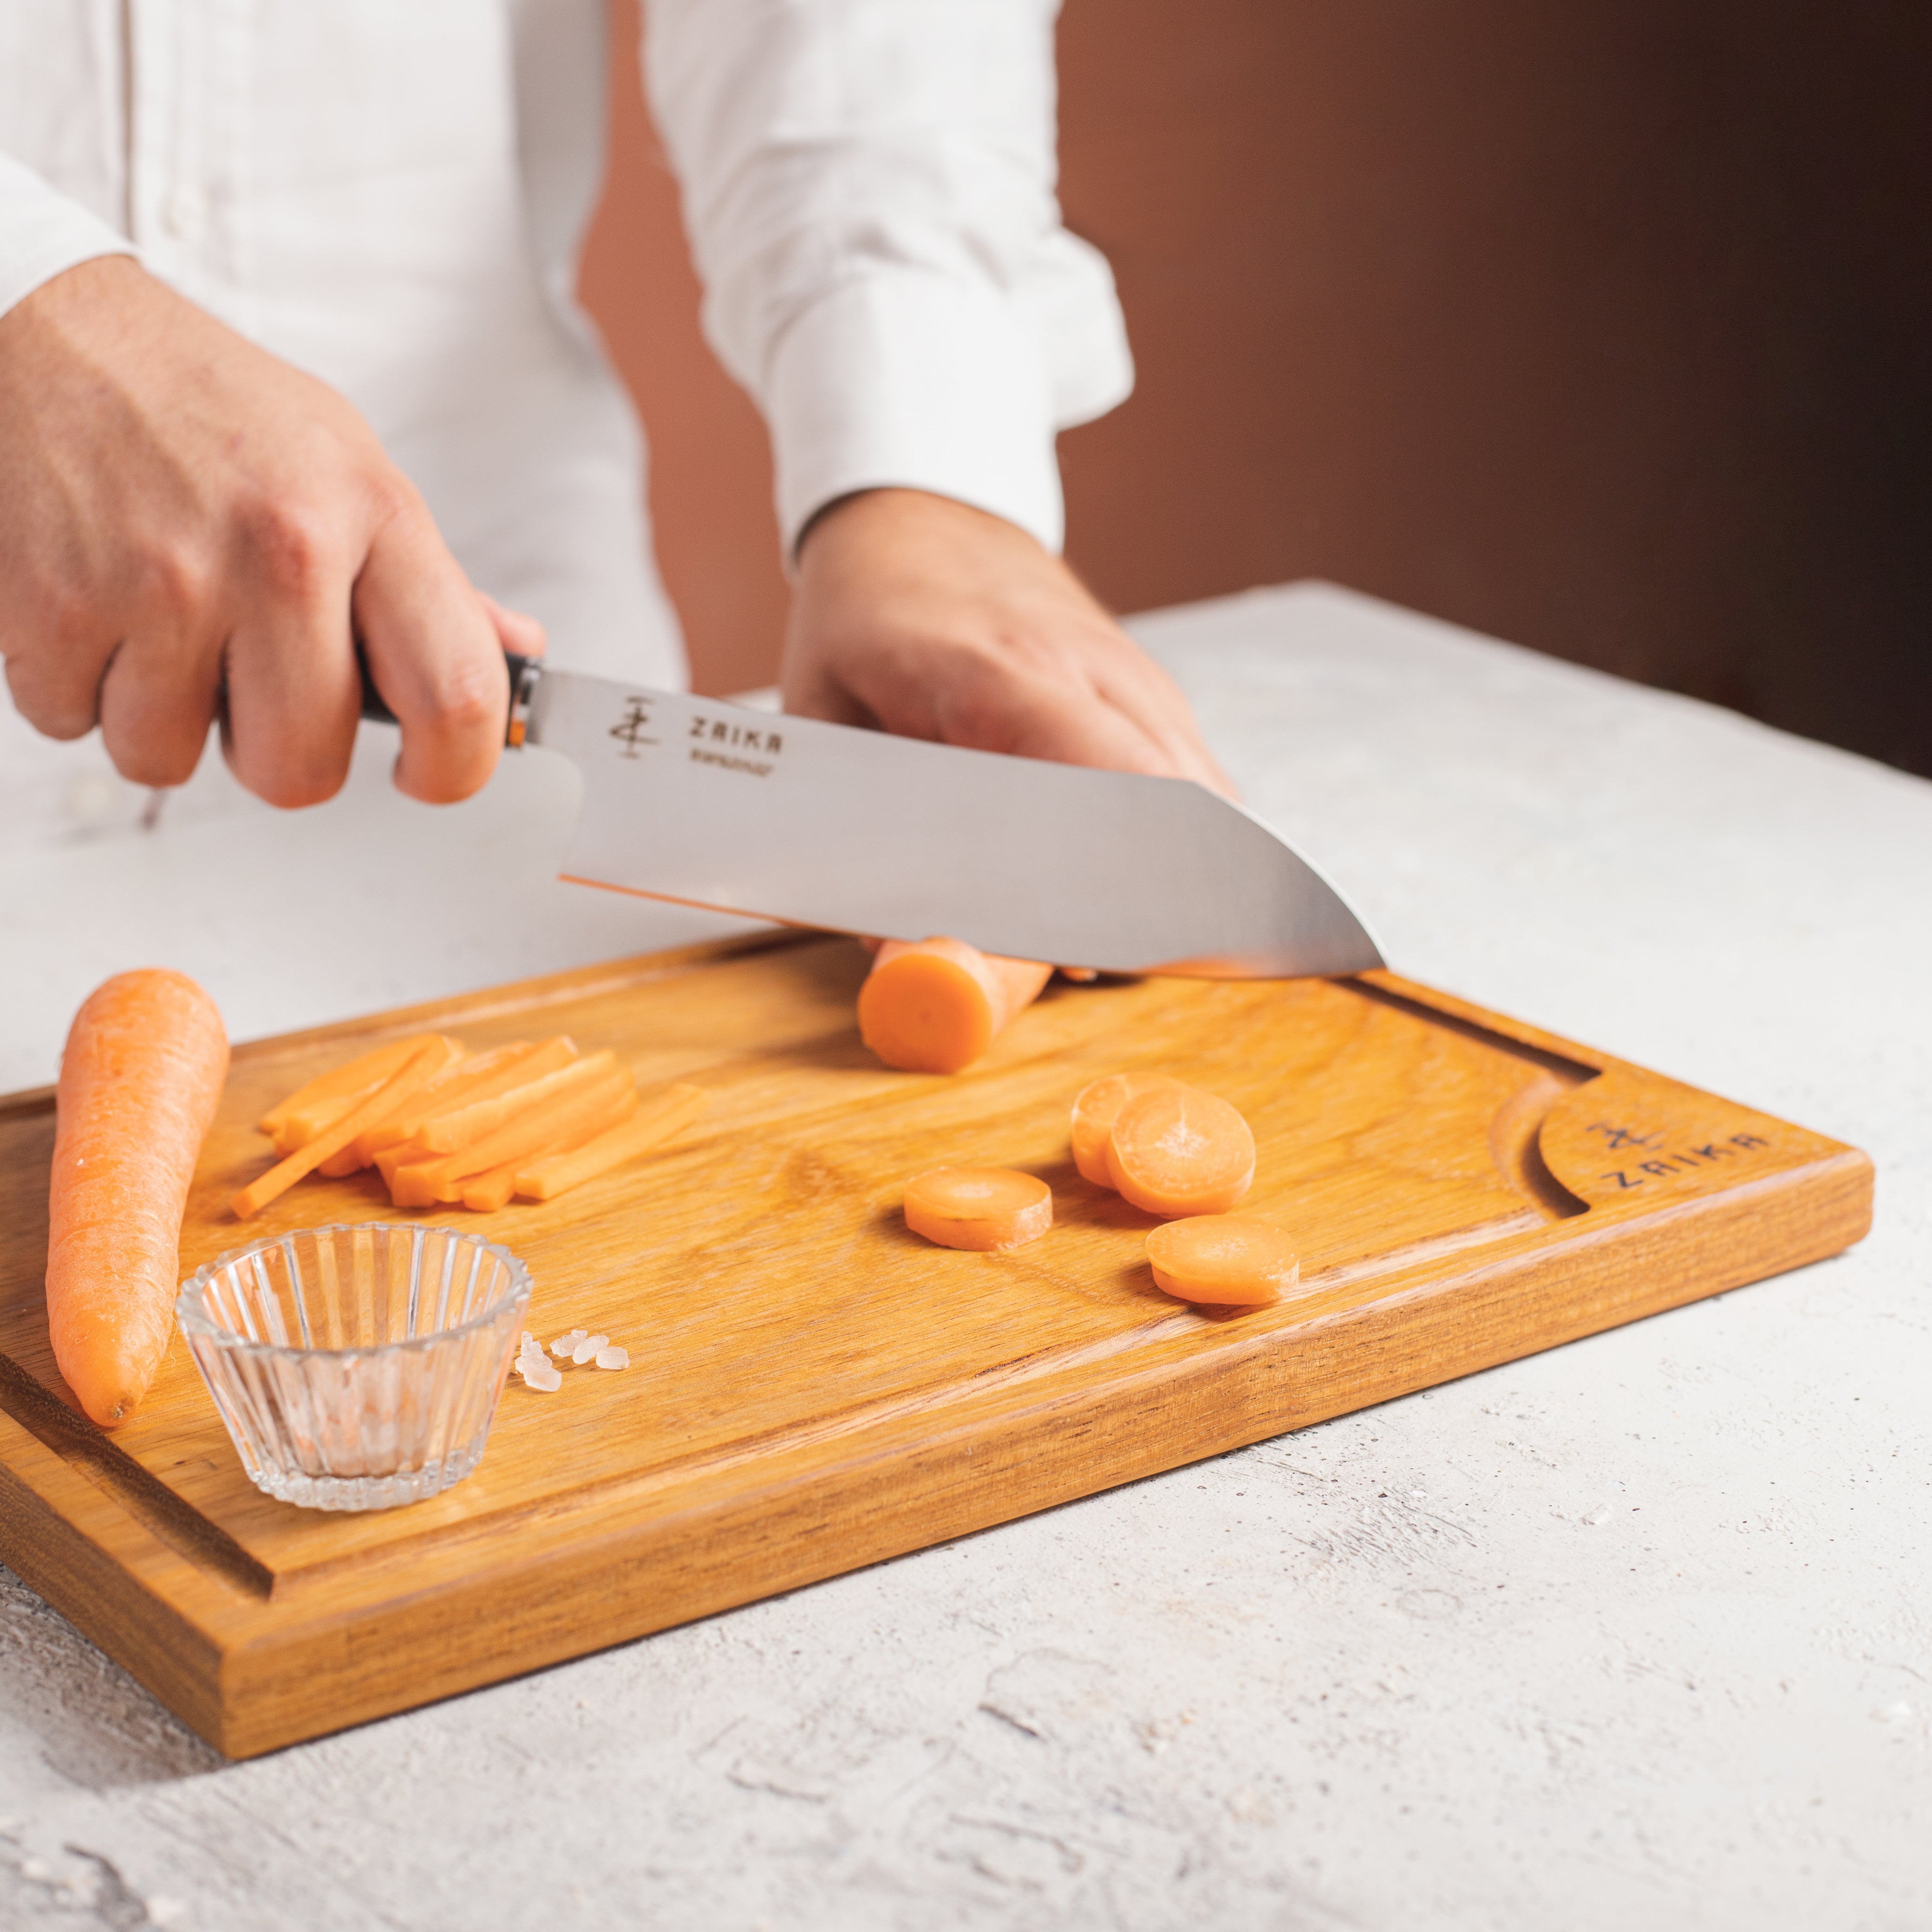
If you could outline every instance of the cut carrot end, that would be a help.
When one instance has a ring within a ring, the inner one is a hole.
[[[986,954],[962,941],[941,938],[911,945],[895,941],[882,945],[859,997],[858,1016],[862,1040],[884,1063],[902,1070],[949,1073],[959,1072],[982,1055],[999,1032],[1042,990],[1052,968]]]
[[[1126,1102],[1114,1120],[1108,1143],[1108,1175],[1122,1197],[1144,1211],[1172,1216],[1223,1214],[1244,1198],[1252,1181],[1256,1160],[1253,1136],[1244,1117],[1229,1102],[1197,1089],[1179,1085],[1151,1090]]]
[[[1084,1087],[1072,1103],[1070,1136],[1072,1155],[1078,1172],[1091,1184],[1112,1190],[1114,1184],[1107,1162],[1107,1147],[1114,1121],[1126,1104],[1144,1093],[1184,1084],[1168,1076],[1156,1072],[1128,1072],[1105,1076]]]
[[[1179,1299],[1213,1306],[1262,1306],[1279,1301],[1298,1284],[1300,1259],[1288,1235],[1274,1223],[1257,1217],[1211,1214],[1171,1221],[1149,1232],[1144,1245],[1157,1287]]]
[[[1037,1177],[1010,1169],[945,1167],[922,1174],[907,1185],[903,1212],[908,1228],[937,1244],[968,1251],[988,1252],[1015,1247],[1039,1238],[1052,1226],[1052,1202],[1050,1190]]]

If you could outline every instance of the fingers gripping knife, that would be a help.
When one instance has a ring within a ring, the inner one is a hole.
[[[944,933],[998,954],[1128,972],[1236,977],[1346,974],[1384,963],[1367,928],[1318,870],[1257,818],[1194,782],[1060,764],[938,745],[544,668],[541,661],[508,654],[512,693],[506,742],[561,753],[578,766],[584,793],[562,875],[575,881],[762,919],[910,940]],[[394,721],[364,671],[364,716]]]

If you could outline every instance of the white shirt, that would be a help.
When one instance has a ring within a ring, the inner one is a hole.
[[[345,393],[424,494],[453,550],[479,586],[545,622],[556,662],[668,684],[682,676],[676,624],[649,560],[638,425],[574,292],[578,246],[600,188],[606,33],[602,0],[5,0],[0,6],[0,312],[80,260],[122,251],[240,331]],[[788,550],[815,510],[855,488],[892,484],[926,488],[995,512],[1057,548],[1062,530],[1054,431],[1112,407],[1132,383],[1124,335],[1105,261],[1062,226],[1054,196],[1054,0],[653,0],[646,64],[655,112],[682,183],[712,346],[763,408],[774,441],[780,526]]]

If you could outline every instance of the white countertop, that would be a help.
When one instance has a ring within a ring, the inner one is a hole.
[[[0,1571],[0,1925],[364,1928],[1904,1928],[1932,1924],[1932,786],[1689,701],[1628,686],[1312,585],[1158,613],[1134,627],[1180,676],[1252,805],[1306,845],[1362,905],[1400,970],[1868,1148],[1880,1166],[1877,1227],[1849,1256],[1426,1394],[684,1629],[250,1764],[226,1766],[3,1570]],[[389,795],[379,734],[346,796],[312,814],[277,815],[208,772],[145,835],[92,746],[40,747],[7,718],[0,740],[0,1090],[50,1081],[70,1010],[100,977],[136,963],[174,964],[203,981],[241,1038],[679,941],[720,922],[552,881],[572,781],[550,760],[513,760],[482,800],[437,812]]]

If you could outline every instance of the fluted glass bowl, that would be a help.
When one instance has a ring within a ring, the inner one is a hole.
[[[345,1510],[377,1509],[426,1498],[459,1481],[479,1460],[527,1311],[531,1284],[526,1266],[505,1247],[464,1232],[430,1226],[381,1223],[327,1226],[265,1238],[219,1256],[184,1283],[177,1300],[177,1320],[249,1476],[267,1494],[308,1508]]]

